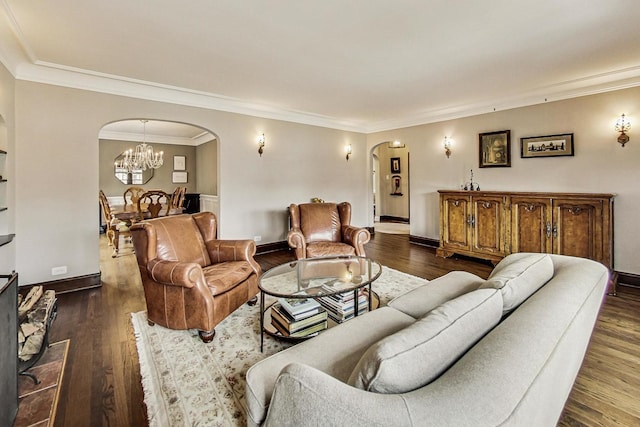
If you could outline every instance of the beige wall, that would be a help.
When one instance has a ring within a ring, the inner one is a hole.
[[[336,201],[349,200],[354,207],[353,222],[357,225],[373,225],[372,206],[372,185],[369,168],[371,148],[384,141],[400,139],[411,153],[411,234],[438,239],[437,189],[458,188],[467,178],[471,167],[483,189],[508,190],[617,192],[615,222],[615,266],[618,271],[640,274],[636,254],[639,250],[640,232],[636,219],[640,206],[639,168],[640,138],[631,131],[631,140],[624,149],[617,143],[613,125],[618,115],[625,111],[633,121],[640,110],[640,88],[630,89],[368,135],[248,116],[14,80],[0,67],[0,112],[6,123],[11,163],[15,161],[11,187],[16,189],[11,215],[15,215],[15,249],[0,248],[3,266],[14,264],[25,284],[97,273],[99,269],[96,194],[99,187],[98,133],[105,124],[131,116],[191,123],[209,131],[218,137],[218,195],[220,199],[220,237],[225,238],[250,238],[261,235],[263,243],[285,240],[287,226],[286,205],[316,197]],[[519,137],[574,132],[575,157],[524,159],[519,158]],[[510,129],[512,133],[512,168],[478,169],[478,132]],[[456,140],[450,160],[445,157],[442,142],[445,134]],[[258,157],[256,136],[264,131],[267,141],[264,156]],[[68,274],[51,277],[51,267],[68,266]],[[349,163],[344,160],[344,146],[349,143],[354,147]]]
[[[190,123],[205,129],[218,137],[218,195],[220,199],[220,237],[234,239],[261,236],[263,243],[285,240],[288,223],[286,208],[290,203],[306,201],[315,196],[337,201],[348,200],[353,204],[353,222],[357,225],[367,225],[367,168],[366,137],[362,134],[184,106],[104,94],[24,81],[16,81],[16,171],[16,264],[22,283],[27,284],[97,273],[100,269],[99,264],[96,199],[99,186],[99,165],[98,133],[105,124],[126,118],[134,117]],[[257,152],[256,136],[263,131],[267,139],[265,152],[261,158]],[[69,269],[66,275],[52,277],[50,268],[64,265]],[[354,153],[348,163],[344,158],[344,145],[352,144]]]
[[[554,102],[437,123],[371,134],[366,137],[370,151],[379,142],[397,139],[406,144],[411,154],[411,235],[439,239],[438,189],[458,189],[469,177],[469,170],[473,168],[475,179],[483,190],[586,192],[616,193],[615,206],[615,267],[618,271],[640,274],[640,263],[637,255],[640,251],[640,226],[637,221],[640,205],[640,132],[634,134],[633,123],[630,135],[631,141],[623,148],[616,141],[618,135],[613,129],[617,117],[624,112],[632,119],[640,117],[640,87]],[[520,137],[548,135],[574,132],[575,156],[550,158],[520,158]],[[511,129],[511,168],[478,168],[478,133]],[[454,139],[451,158],[447,159],[442,146],[445,135]]]
[[[171,194],[177,186],[187,186],[187,192],[194,192],[197,187],[196,156],[196,147],[183,145],[151,143],[155,152],[163,151],[164,165],[153,171],[153,177],[145,185],[135,185],[147,189],[160,189]],[[107,196],[122,196],[124,192],[130,185],[124,184],[114,176],[114,160],[127,149],[135,147],[140,142],[133,142],[103,139],[99,141],[99,186]],[[174,155],[181,155],[186,157],[186,169],[188,182],[184,184],[172,183],[173,159]]]

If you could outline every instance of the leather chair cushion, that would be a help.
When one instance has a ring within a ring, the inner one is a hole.
[[[307,243],[320,241],[339,242],[342,240],[341,235],[341,223],[339,213],[335,203],[313,203],[311,204],[303,204],[299,205],[301,231],[305,237]]]
[[[314,243],[307,244],[307,258],[329,256],[355,255],[355,248],[352,246],[344,243],[326,242],[318,242]]]
[[[245,261],[230,261],[208,266],[203,268],[203,273],[207,284],[212,291],[213,296],[224,293],[233,288],[244,281],[254,272],[249,263]]]

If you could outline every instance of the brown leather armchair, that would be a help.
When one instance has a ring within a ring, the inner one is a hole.
[[[365,256],[364,246],[370,239],[370,234],[367,229],[350,226],[351,216],[351,205],[347,202],[337,203],[321,203],[291,204],[289,208],[291,228],[287,237],[289,246],[295,250],[295,254],[297,259],[337,255],[352,255]]]
[[[172,329],[197,329],[203,342],[211,342],[215,333],[215,326],[245,302],[255,303],[261,269],[253,257],[257,248],[253,240],[217,240],[217,223],[215,215],[209,211],[193,214],[176,215],[147,220],[133,225],[131,229],[135,252],[144,289],[149,325],[157,324]]]

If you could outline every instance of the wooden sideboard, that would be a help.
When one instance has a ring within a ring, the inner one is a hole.
[[[613,270],[613,194],[562,193],[476,191],[458,191],[440,190],[440,245],[437,251],[437,256],[448,257],[455,253],[497,262],[509,254],[519,252],[533,252],[569,255],[593,259]]]

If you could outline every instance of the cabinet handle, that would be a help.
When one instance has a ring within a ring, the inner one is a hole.
[[[550,222],[547,222],[546,225],[546,234],[547,238],[550,238],[551,236],[552,231],[552,227]]]
[[[558,234],[558,231],[557,224],[554,224],[553,227],[553,235],[554,239],[557,238]]]
[[[473,226],[475,225],[475,217],[473,215],[469,215],[467,219],[467,224]]]

